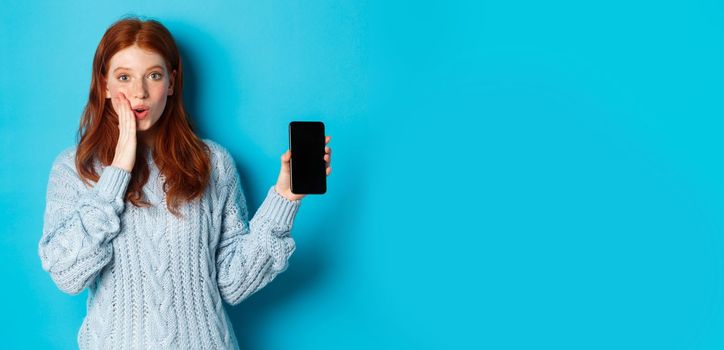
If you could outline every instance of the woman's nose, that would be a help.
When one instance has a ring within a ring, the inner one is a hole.
[[[138,81],[133,84],[133,85],[131,93],[132,93],[133,97],[137,98],[138,99],[145,99],[147,96],[147,89],[144,83],[142,82],[138,82]]]

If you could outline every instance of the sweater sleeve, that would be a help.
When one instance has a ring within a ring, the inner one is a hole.
[[[295,243],[290,233],[293,222],[302,200],[292,201],[282,196],[275,191],[273,186],[268,189],[266,198],[252,219],[248,222],[248,210],[238,174],[232,160],[228,184],[222,187],[220,196],[223,200],[223,210],[221,224],[221,237],[216,251],[217,281],[222,299],[232,305],[236,305],[266,285],[287,268],[289,258],[295,250]]]
[[[111,242],[120,231],[120,215],[124,208],[123,198],[130,180],[131,174],[123,169],[113,166],[105,166],[96,185],[89,189],[78,176],[71,158],[61,155],[54,161],[50,174],[47,191],[43,230],[38,248],[43,270],[48,272],[59,289],[71,295],[76,295],[92,283],[99,273],[112,259],[113,251]]]

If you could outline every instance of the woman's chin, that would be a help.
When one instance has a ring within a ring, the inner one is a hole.
[[[149,125],[148,123],[142,122],[138,122],[136,128],[137,132],[149,133],[153,133],[155,132],[151,130],[154,125]]]
[[[147,127],[146,123],[142,123],[138,122],[137,125],[137,131],[144,131],[148,130],[148,125]]]

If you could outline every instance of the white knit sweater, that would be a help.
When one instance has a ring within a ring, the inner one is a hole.
[[[262,288],[288,267],[288,260],[296,246],[290,232],[301,201],[291,201],[277,193],[272,185],[254,217],[249,222],[247,206],[234,160],[226,149],[214,141],[203,139],[212,151],[212,178],[201,199],[179,207],[185,218],[176,218],[167,209],[162,177],[149,154],[147,160],[152,173],[142,192],[153,207],[139,208],[123,199],[131,177],[129,172],[114,166],[103,167],[96,161],[101,176],[94,186],[86,186],[79,177],[74,165],[75,147],[70,147],[61,152],[54,161],[49,175],[43,233],[38,246],[43,268],[61,290],[72,295],[78,294],[88,287],[87,312],[77,336],[79,349],[238,349],[236,337],[221,300],[233,306]]]

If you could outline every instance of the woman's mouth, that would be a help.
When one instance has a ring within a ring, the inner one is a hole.
[[[147,117],[149,110],[148,108],[134,108],[133,111],[135,116],[137,120],[141,120]]]

